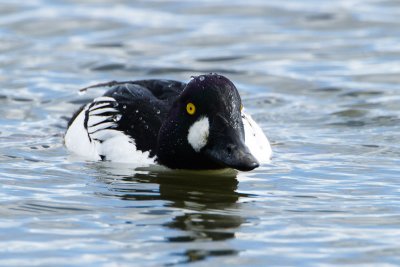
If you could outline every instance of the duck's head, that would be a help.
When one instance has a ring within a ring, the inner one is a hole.
[[[248,171],[260,166],[245,144],[244,129],[241,114],[242,105],[240,96],[235,86],[230,80],[223,76],[215,74],[208,74],[192,78],[173,105],[159,132],[157,157],[159,162],[171,168],[188,169],[208,169],[231,168],[243,171]]]

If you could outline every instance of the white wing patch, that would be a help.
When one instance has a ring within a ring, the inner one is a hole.
[[[121,118],[121,114],[115,108],[118,104],[113,97],[97,97],[92,103],[87,104],[75,119],[68,129],[65,135],[65,145],[71,151],[79,155],[92,160],[101,160],[104,156],[108,161],[129,163],[141,166],[154,164],[154,158],[149,158],[149,152],[142,152],[137,150],[134,140],[122,132],[115,129],[117,127],[117,123]]]
[[[242,119],[244,127],[245,133],[245,143],[255,158],[261,163],[269,163],[272,155],[272,150],[269,142],[267,138],[258,124],[253,120],[251,116],[246,114],[242,110]]]
[[[210,128],[209,119],[206,117],[202,117],[194,123],[193,124],[189,129],[188,134],[188,142],[193,148],[196,152],[198,152],[207,144],[209,133],[209,126]]]
[[[90,104],[87,104],[84,108],[75,119],[68,129],[65,135],[65,144],[68,149],[79,155],[81,155],[93,160],[100,160],[101,158],[97,150],[96,144],[91,142],[87,131],[84,126],[85,116],[86,111],[87,111]]]

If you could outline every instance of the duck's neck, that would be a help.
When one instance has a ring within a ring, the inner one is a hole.
[[[157,159],[158,163],[174,169],[221,169],[222,167],[211,161],[200,152],[195,151],[188,142],[187,134],[188,135],[185,125],[181,125],[176,121],[172,119],[167,119],[160,129],[158,138],[157,153]]]

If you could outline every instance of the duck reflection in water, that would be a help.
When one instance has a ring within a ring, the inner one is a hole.
[[[166,242],[177,243],[185,243],[184,251],[178,254],[184,257],[184,262],[191,262],[201,260],[211,256],[217,256],[237,254],[239,251],[231,247],[223,246],[213,241],[221,241],[235,238],[235,231],[245,220],[238,211],[241,206],[237,203],[240,197],[246,197],[248,195],[236,192],[238,183],[236,176],[236,171],[230,170],[217,175],[204,172],[173,171],[161,172],[138,172],[131,176],[122,177],[123,183],[132,182],[133,187],[129,185],[129,190],[125,187],[111,188],[121,199],[126,200],[146,201],[151,200],[164,200],[164,208],[179,208],[182,212],[177,216],[175,212],[171,212],[172,217],[170,221],[162,225],[167,228],[177,230],[179,234],[165,237]],[[159,195],[155,194],[154,187],[147,191],[136,187],[143,184],[159,184]]]

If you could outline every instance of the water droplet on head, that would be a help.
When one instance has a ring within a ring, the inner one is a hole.
[[[140,111],[138,110],[134,111],[137,113]]]
[[[148,129],[150,127],[147,125],[145,125],[145,129]]]
[[[156,110],[158,111],[155,113],[160,114],[160,110]]]
[[[113,116],[113,121],[117,122],[118,121],[122,118],[122,115],[121,114],[117,114]]]
[[[142,120],[142,117],[139,117],[139,120]]]
[[[204,76],[200,76],[199,79],[200,81],[204,81],[205,79],[205,77]]]
[[[128,107],[125,105],[123,105],[123,109],[126,109]]]

